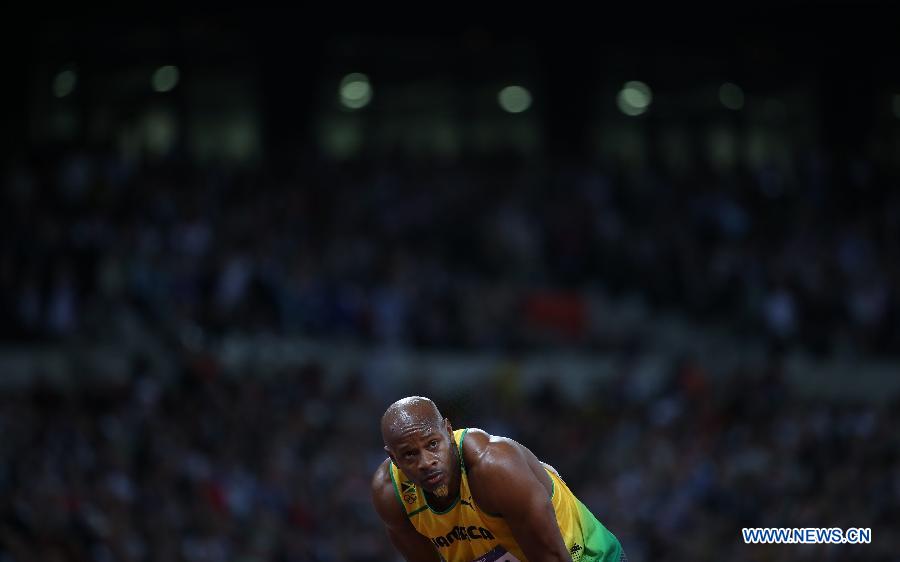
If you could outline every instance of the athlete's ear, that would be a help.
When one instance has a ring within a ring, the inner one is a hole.
[[[453,430],[452,425],[448,417],[444,419],[445,423],[445,427],[447,431],[451,438],[452,439],[453,434]]]
[[[385,445],[384,450],[388,455],[394,463],[395,465],[398,464],[396,460],[389,447]]]

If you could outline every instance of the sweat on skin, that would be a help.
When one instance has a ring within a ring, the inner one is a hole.
[[[399,400],[390,406],[382,417],[381,430],[384,443],[384,449],[396,464],[400,451],[396,449],[397,444],[408,437],[416,435],[425,435],[446,431],[452,443],[452,429],[448,421],[443,418],[436,405],[430,399],[416,396]],[[427,490],[437,497],[443,499],[449,497],[449,482],[445,481],[434,488]]]

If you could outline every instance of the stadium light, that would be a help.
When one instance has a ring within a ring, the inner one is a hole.
[[[744,104],[744,91],[734,83],[728,82],[721,85],[719,89],[719,99],[723,106],[729,109],[737,111],[743,108]]]
[[[340,103],[346,108],[354,110],[363,108],[370,103],[373,95],[373,90],[368,78],[365,74],[357,73],[350,73],[341,80],[339,92]]]
[[[170,65],[159,67],[154,73],[152,79],[152,86],[155,91],[162,93],[170,91],[175,88],[179,80],[179,71],[177,67]]]
[[[498,102],[502,109],[510,113],[520,113],[525,111],[531,106],[532,100],[531,94],[526,88],[516,85],[512,85],[503,88],[498,95]]]
[[[617,98],[617,104],[619,108],[625,115],[632,116],[640,115],[646,112],[652,102],[652,92],[647,84],[640,81],[628,81],[619,92]]]
[[[52,88],[54,95],[58,98],[66,97],[72,93],[77,83],[77,73],[73,70],[70,69],[59,72],[55,77],[53,81]]]

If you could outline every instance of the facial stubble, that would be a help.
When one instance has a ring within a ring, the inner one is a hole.
[[[433,492],[436,497],[443,498],[447,497],[449,494],[449,486],[445,483],[437,487]]]

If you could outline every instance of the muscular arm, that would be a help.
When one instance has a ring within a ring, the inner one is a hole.
[[[390,540],[407,562],[436,562],[440,560],[436,550],[428,539],[416,531],[398,502],[388,471],[389,461],[385,461],[376,472],[372,481],[372,501],[377,512],[385,525]]]
[[[471,430],[466,445],[472,440],[472,446],[466,457],[469,475],[469,484],[476,502],[484,509],[502,515],[529,561],[534,562],[571,562],[571,556],[565,544],[558,525],[547,485],[541,478],[548,478],[539,462],[525,447],[509,439],[492,437],[480,431],[475,435]]]

